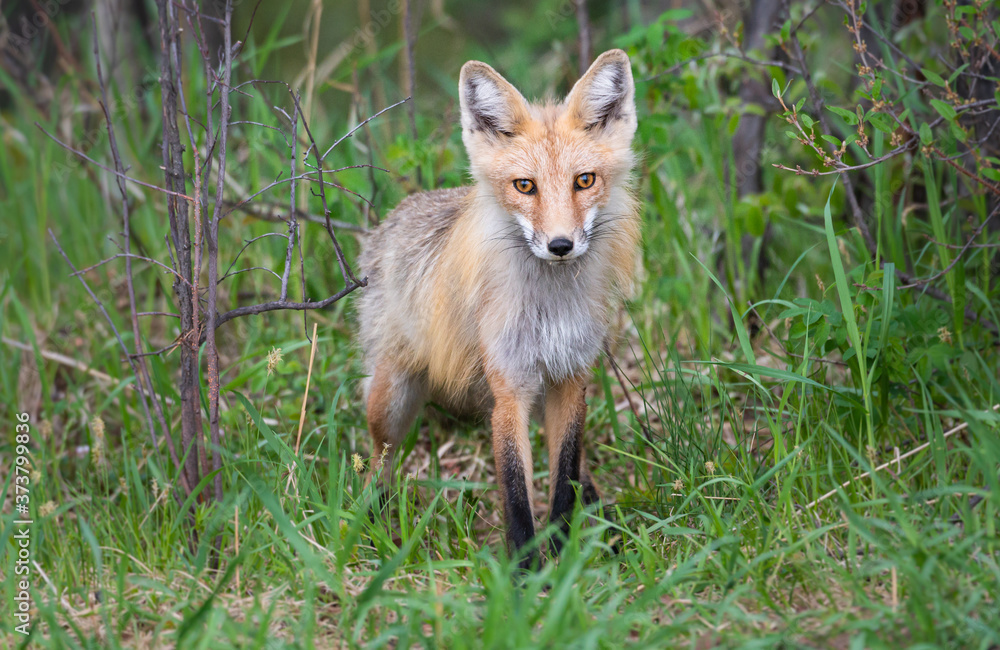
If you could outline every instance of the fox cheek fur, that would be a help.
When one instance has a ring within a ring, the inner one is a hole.
[[[577,495],[586,504],[599,498],[587,471],[583,450],[586,382],[608,332],[610,314],[630,288],[639,245],[638,205],[631,191],[632,141],[636,126],[633,83],[628,56],[619,49],[601,54],[562,103],[532,104],[487,64],[471,61],[462,68],[459,85],[463,140],[469,156],[473,186],[418,194],[405,199],[367,240],[360,262],[370,281],[359,302],[359,333],[369,377],[364,385],[369,427],[376,454],[387,448],[384,476],[391,477],[395,452],[424,402],[431,399],[454,410],[491,412],[492,440],[509,552],[514,556],[534,538],[529,417],[541,410],[551,471],[549,519],[565,532]],[[558,533],[552,542],[558,551],[564,540]],[[532,563],[533,551],[522,557],[524,567]]]

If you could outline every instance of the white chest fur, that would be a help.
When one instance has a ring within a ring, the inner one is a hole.
[[[515,251],[510,265],[490,281],[492,298],[486,305],[481,334],[491,363],[510,377],[532,383],[551,383],[579,373],[591,366],[599,353],[608,325],[608,282],[601,270],[600,255],[587,254],[569,263],[556,265],[536,258],[525,251]]]

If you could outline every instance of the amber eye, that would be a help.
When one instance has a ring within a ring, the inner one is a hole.
[[[536,187],[534,181],[527,179],[518,179],[513,182],[515,189],[523,194],[530,195],[536,193]]]
[[[574,185],[575,189],[580,190],[590,188],[594,183],[596,176],[592,173],[583,173],[576,177]]]

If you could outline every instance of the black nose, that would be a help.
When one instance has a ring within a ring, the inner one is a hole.
[[[564,238],[557,238],[549,242],[548,246],[548,250],[553,254],[561,257],[566,255],[572,251],[573,247],[573,243],[571,240]]]

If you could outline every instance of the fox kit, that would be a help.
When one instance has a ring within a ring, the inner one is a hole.
[[[471,162],[472,186],[420,193],[404,200],[368,239],[360,260],[369,281],[359,303],[360,334],[368,375],[365,388],[368,424],[376,453],[385,452],[385,474],[391,474],[393,457],[422,405],[430,399],[454,410],[492,412],[492,444],[505,521],[508,551],[512,556],[534,536],[529,415],[542,410],[551,475],[549,520],[565,531],[576,499],[575,484],[585,505],[598,499],[584,460],[585,385],[608,330],[612,311],[630,287],[639,245],[639,208],[630,188],[633,163],[632,140],[637,125],[629,57],[620,49],[601,54],[561,104],[531,104],[488,64],[470,60],[461,69],[459,87],[463,141]],[[562,537],[556,534],[555,551],[562,547]]]

